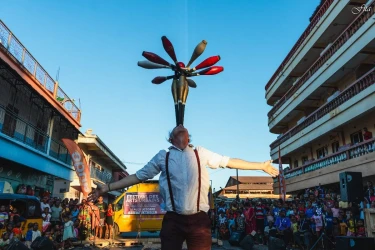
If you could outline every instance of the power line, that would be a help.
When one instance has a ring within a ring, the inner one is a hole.
[[[132,162],[122,161],[123,163],[128,164],[141,165],[145,165],[148,163],[142,163]]]

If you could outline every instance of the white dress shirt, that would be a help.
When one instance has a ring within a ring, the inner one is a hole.
[[[179,214],[189,215],[197,213],[198,187],[198,166],[193,146],[189,145],[183,151],[173,146],[170,147],[169,163],[168,167],[176,211]],[[201,169],[201,186],[199,210],[207,212],[210,208],[208,199],[209,185],[209,176],[205,165],[213,169],[222,168],[226,168],[230,157],[219,155],[199,146],[196,147],[200,161]],[[159,189],[166,205],[166,211],[173,211],[168,186],[166,171],[166,155],[167,151],[161,150],[141,169],[136,172],[136,176],[139,180],[144,181],[151,179],[161,172],[159,180]]]

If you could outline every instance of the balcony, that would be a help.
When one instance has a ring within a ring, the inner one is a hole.
[[[375,161],[375,139],[371,139],[355,145],[349,145],[343,146],[339,152],[332,154],[320,159],[309,162],[300,167],[294,169],[288,170],[284,172],[286,187],[287,185],[287,192],[292,192],[301,190],[310,187],[320,185],[318,184],[324,185],[339,182],[338,174],[342,172],[347,171],[362,172],[363,177],[370,176],[375,174],[375,169],[373,165]],[[277,191],[278,187],[277,178],[274,178],[274,190]]]
[[[297,51],[301,46],[322,17],[334,1],[335,0],[326,0],[315,15],[308,26],[302,34],[286,57],[268,82],[265,87],[266,92],[276,78],[278,76],[279,76],[284,69],[285,67]]]
[[[34,80],[38,82],[43,89],[47,91],[45,92],[54,99],[66,110],[75,121],[79,123],[81,118],[81,112],[77,106],[74,103],[58,85],[48,73],[44,69],[31,54],[12,33],[0,19],[0,49],[2,49],[9,53],[24,69],[33,76]]]
[[[357,16],[354,20],[341,34],[324,53],[323,52],[320,56],[312,65],[286,93],[273,107],[268,113],[269,123],[273,120],[277,111],[289,100],[295,96],[297,92],[320,68],[327,63],[327,62],[347,41],[371,18],[374,13],[375,2],[373,1],[369,6],[370,11],[366,11]]]
[[[51,138],[50,147],[48,150],[48,143],[50,138],[47,134],[36,127],[30,123],[22,119],[15,114],[0,105],[0,133],[7,137],[14,139],[16,141],[41,153],[52,157],[57,160],[67,165],[71,165],[71,159],[65,146]]]
[[[367,73],[349,86],[338,95],[329,102],[328,102],[307,117],[306,117],[304,121],[297,125],[292,128],[276,140],[270,145],[271,151],[274,150],[283,143],[297,134],[320,119],[327,114],[328,114],[344,103],[351,99],[375,83],[375,68]]]
[[[94,167],[91,167],[90,170],[91,178],[96,179],[103,182],[104,183],[108,183],[112,181],[112,174],[107,171],[101,171],[98,169]]]

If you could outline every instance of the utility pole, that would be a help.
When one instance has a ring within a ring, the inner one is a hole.
[[[239,201],[239,184],[238,173],[238,169],[236,169],[237,183],[237,198]]]

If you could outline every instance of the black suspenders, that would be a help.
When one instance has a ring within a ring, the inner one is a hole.
[[[166,171],[168,186],[171,202],[173,211],[176,212],[176,211],[173,194],[172,189],[169,172],[168,166],[169,160],[169,156],[170,152],[167,152],[166,157],[166,163],[165,161],[166,167]],[[194,153],[195,153],[198,165],[198,189],[197,208],[197,212],[199,212],[200,211],[199,206],[200,201],[201,183],[201,170],[200,161],[198,153],[196,149],[194,149]]]

